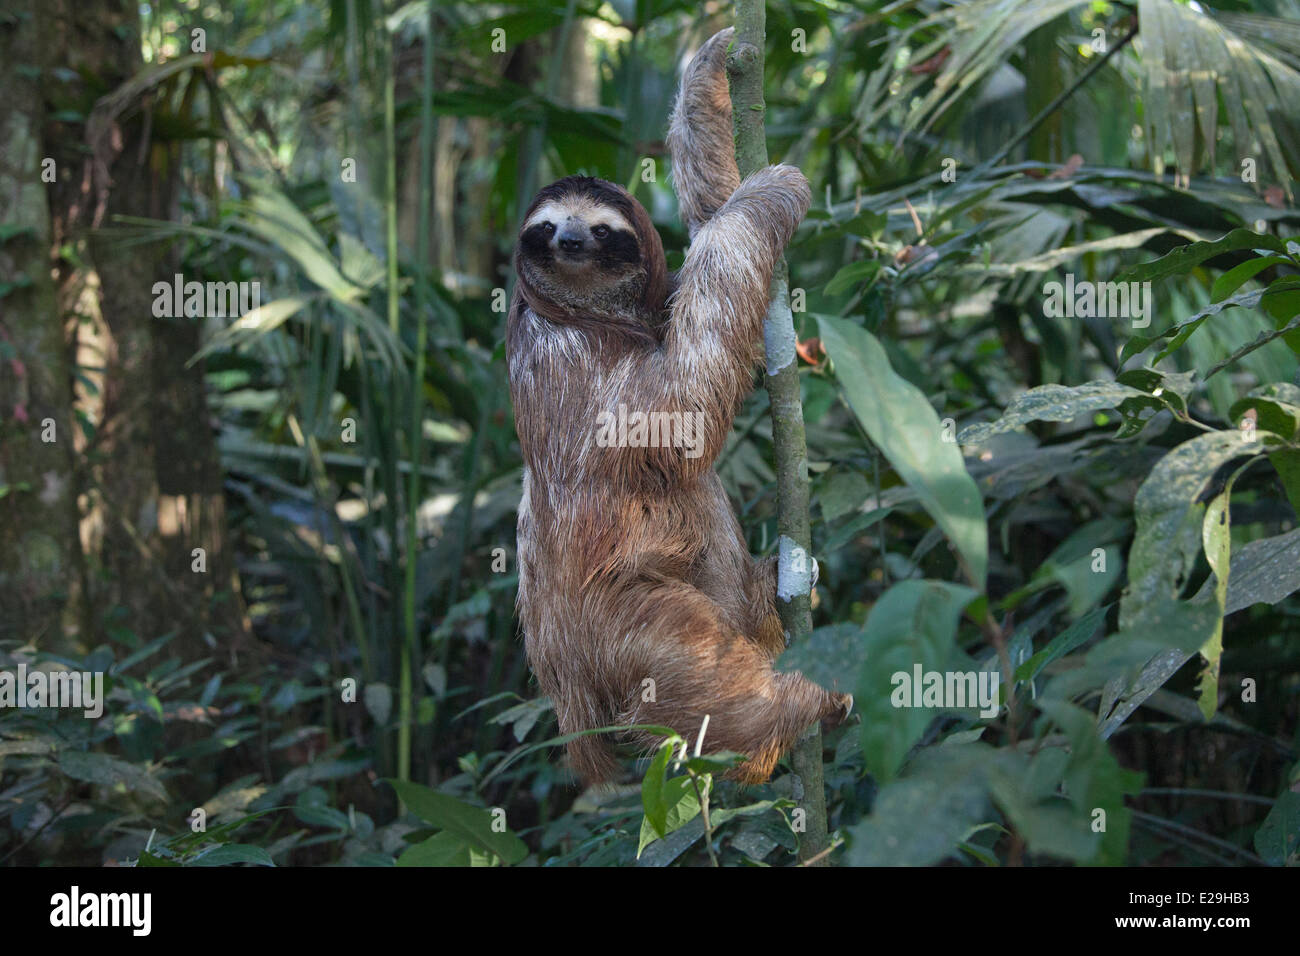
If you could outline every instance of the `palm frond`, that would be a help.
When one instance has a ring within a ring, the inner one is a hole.
[[[1292,175],[1299,168],[1292,149],[1294,105],[1300,101],[1300,73],[1292,64],[1300,59],[1300,24],[1263,16],[1209,14],[1171,0],[1138,0],[1139,42],[1138,59],[1141,76],[1143,117],[1152,164],[1160,172],[1169,149],[1183,184],[1201,167],[1213,169],[1221,121],[1220,96],[1232,131],[1237,161],[1256,155],[1290,197]],[[1017,52],[1018,45],[1035,30],[1087,4],[1086,0],[976,0],[944,9],[892,37],[885,66],[870,78],[855,117],[860,126],[872,126],[905,103],[899,135],[927,129]],[[934,74],[909,67],[946,51],[948,55]]]

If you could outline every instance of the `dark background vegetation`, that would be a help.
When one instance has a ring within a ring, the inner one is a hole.
[[[628,185],[652,213],[676,266],[686,241],[668,182],[664,127],[683,57],[733,16],[728,4],[632,0],[509,3],[288,0],[7,0],[0,9],[0,663],[106,671],[109,702],[98,722],[67,711],[0,710],[0,862],[15,864],[632,863],[647,805],[631,758],[625,787],[583,794],[566,770],[548,703],[537,700],[513,617],[515,512],[521,475],[501,348],[516,219],[540,184],[581,171]],[[858,690],[863,719],[825,738],[833,863],[1286,864],[1300,843],[1299,609],[1300,401],[1295,181],[1300,150],[1300,6],[1293,0],[1180,1],[769,2],[766,129],[773,159],[800,165],[813,185],[814,207],[790,249],[811,476],[818,629],[795,663]],[[708,840],[699,817],[643,849],[642,863],[791,865],[798,840],[789,774],[745,791],[715,782]],[[1016,673],[1010,708],[994,719],[891,711],[871,668],[897,650],[907,659]],[[775,548],[775,499],[767,397],[755,392],[718,467],[756,555]],[[973,583],[941,529],[951,505],[925,495],[957,432],[987,520],[987,582]],[[1077,279],[1153,281],[1153,321],[1044,315],[1043,283]],[[184,279],[259,281],[265,308],[244,320],[153,317],[153,284]],[[1206,689],[1200,659],[1133,683],[1148,656],[1198,650],[1222,618],[1222,673]],[[1043,399],[1005,430],[962,431],[1000,418],[1028,388]],[[959,595],[951,621],[925,618],[935,595]],[[1204,554],[1230,543],[1233,574],[1214,575]],[[1216,501],[1230,504],[1231,530],[1203,525]],[[504,835],[471,807],[503,809]],[[866,359],[878,341],[889,375]]]

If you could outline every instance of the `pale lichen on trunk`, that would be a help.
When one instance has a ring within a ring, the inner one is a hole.
[[[795,344],[796,339],[788,292],[788,269],[783,257],[774,270],[764,336],[767,356],[765,383],[771,403],[778,495],[778,530],[780,539],[778,606],[791,643],[807,636],[812,628],[810,596],[811,572],[811,543],[806,443]],[[735,20],[736,36],[728,58],[738,168],[742,178],[768,164],[764,125],[763,56],[765,41],[765,9],[763,0],[737,0]],[[800,858],[806,862],[820,855],[828,844],[820,727],[814,726],[800,739],[791,756],[795,777],[795,798],[805,813],[805,828],[800,843]]]

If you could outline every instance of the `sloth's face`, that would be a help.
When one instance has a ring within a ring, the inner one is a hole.
[[[526,260],[541,271],[554,274],[556,279],[582,280],[586,283],[603,284],[620,279],[640,265],[641,254],[633,226],[619,211],[584,195],[572,194],[543,202],[528,219],[521,232],[521,250]]]

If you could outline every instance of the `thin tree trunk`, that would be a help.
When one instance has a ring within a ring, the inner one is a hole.
[[[771,404],[778,494],[778,530],[780,538],[779,593],[792,595],[789,600],[778,600],[782,621],[792,643],[806,637],[812,630],[810,595],[811,543],[806,442],[786,262],[782,256],[774,272],[765,327],[766,373],[765,382]],[[742,179],[768,163],[764,126],[763,60],[765,45],[765,8],[763,0],[737,0],[735,48],[728,58],[738,166]],[[800,858],[805,861],[819,856],[828,844],[820,727],[815,726],[798,741],[791,757],[796,778],[795,798],[805,812],[805,829],[800,842]],[[822,856],[815,865],[825,865],[827,858]]]

